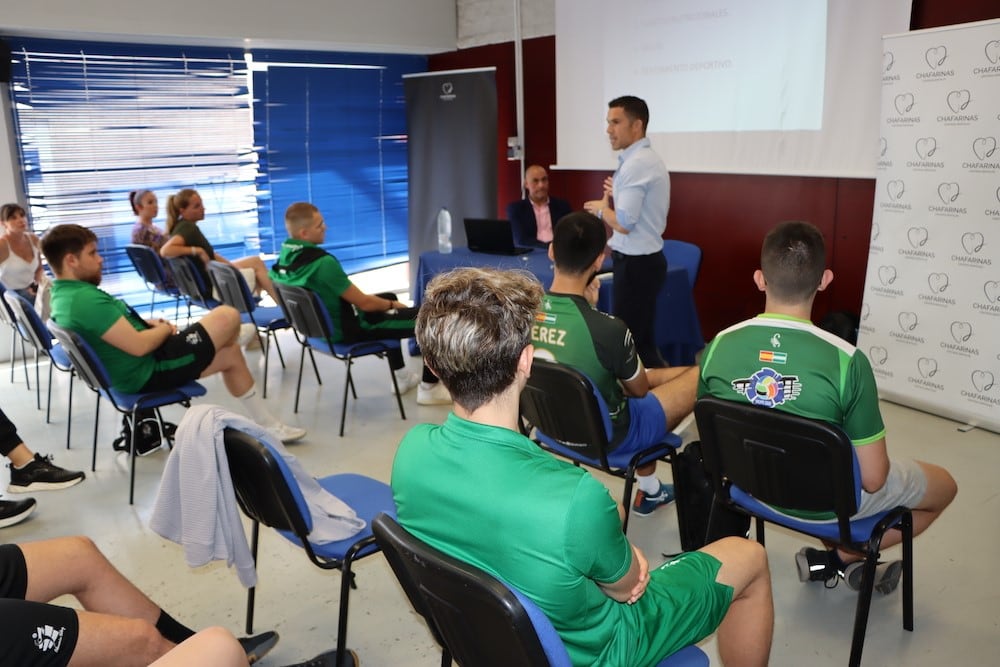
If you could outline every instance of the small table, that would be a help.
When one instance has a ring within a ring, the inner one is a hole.
[[[656,339],[662,355],[669,364],[678,366],[694,364],[696,354],[704,345],[687,271],[682,267],[668,267],[666,283],[657,300]],[[477,253],[464,248],[456,248],[450,253],[445,254],[435,251],[424,252],[420,255],[413,297],[416,305],[422,303],[424,290],[432,278],[439,273],[461,267],[484,267],[508,270],[521,269],[534,274],[546,289],[551,283],[554,275],[552,263],[544,249],[537,249],[525,254],[512,256]],[[602,311],[611,312],[610,282],[606,281],[602,285],[598,306]]]

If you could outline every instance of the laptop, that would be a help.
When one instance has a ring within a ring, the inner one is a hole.
[[[464,218],[464,224],[469,251],[498,255],[518,255],[531,252],[534,248],[515,246],[510,220],[504,219],[470,218]]]

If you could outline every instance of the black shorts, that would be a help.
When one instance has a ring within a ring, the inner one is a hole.
[[[168,338],[153,354],[156,361],[153,373],[141,390],[143,392],[167,390],[176,388],[199,378],[204,371],[214,360],[216,352],[214,345],[204,328],[199,322]]]
[[[63,666],[68,664],[76,646],[79,632],[79,622],[76,610],[49,604],[26,601],[27,572],[23,554],[17,544],[0,545],[0,629],[0,665]]]

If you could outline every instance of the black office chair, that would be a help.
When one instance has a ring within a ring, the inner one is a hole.
[[[267,380],[271,339],[273,339],[283,369],[285,364],[276,334],[277,330],[286,329],[291,326],[279,306],[262,307],[258,305],[241,272],[235,265],[211,260],[208,267],[210,277],[217,293],[223,303],[232,307],[240,312],[242,320],[254,326],[265,357],[263,384],[263,398],[267,397]],[[267,338],[260,340],[262,331]]]
[[[137,272],[143,279],[151,293],[150,318],[153,314],[157,294],[172,298],[175,302],[175,322],[179,315],[179,304],[182,295],[166,271],[165,265],[156,250],[148,246],[140,244],[126,244],[125,249]]]
[[[130,472],[129,505],[133,504],[134,498],[137,421],[136,416],[141,409],[154,409],[160,434],[166,432],[159,408],[169,405],[178,404],[189,407],[191,399],[205,394],[205,388],[197,382],[190,382],[174,389],[149,392],[127,393],[113,388],[106,367],[88,343],[78,333],[62,327],[50,319],[48,328],[67,353],[77,374],[98,396],[95,412],[92,464],[92,471],[96,471],[97,441],[100,405],[100,397],[106,398],[119,413],[126,415],[129,420],[129,431],[131,435],[129,446]]]
[[[10,362],[10,380],[13,385],[15,373],[16,347],[18,340],[20,340],[22,363],[26,384],[30,391],[30,382],[27,368],[25,340],[24,334],[20,331],[13,313],[4,298],[0,298],[0,322],[10,327],[11,331]],[[10,290],[0,281],[0,297],[2,297]]]
[[[537,358],[533,362],[531,375],[520,397],[520,409],[523,420],[536,429],[536,442],[544,448],[569,459],[575,463],[598,469],[625,480],[625,485],[622,502],[624,507],[623,531],[627,533],[636,467],[657,460],[670,461],[673,454],[682,443],[681,437],[670,433],[663,442],[653,443],[636,454],[618,453],[609,446],[612,432],[608,409],[602,396],[587,376],[569,366]]]
[[[405,411],[399,394],[396,376],[391,367],[387,354],[392,349],[400,349],[400,341],[393,339],[376,340],[353,343],[334,343],[332,321],[325,305],[316,293],[303,287],[289,285],[275,281],[274,285],[278,294],[278,300],[288,320],[292,325],[296,338],[301,346],[300,364],[297,385],[294,412],[298,412],[299,401],[306,349],[308,350],[318,382],[319,375],[313,355],[314,350],[334,357],[345,363],[346,369],[339,434],[343,437],[348,391],[357,400],[351,369],[356,358],[373,355],[386,360],[401,418],[406,419]]]
[[[355,536],[332,543],[314,544],[308,540],[312,528],[312,518],[297,482],[284,460],[265,444],[238,430],[227,428],[223,434],[230,473],[238,504],[252,522],[251,552],[256,566],[260,524],[272,527],[286,539],[302,548],[312,563],[321,569],[339,569],[342,573],[340,591],[336,666],[345,665],[347,626],[350,589],[356,587],[352,566],[355,561],[378,552],[379,548],[372,533],[371,522],[379,514],[385,512],[396,515],[391,490],[387,484],[362,475],[348,473],[331,475],[317,480],[322,487],[354,509],[358,516],[367,522],[367,527]],[[248,591],[246,626],[246,634],[252,634],[256,586]]]
[[[890,529],[901,529],[903,564],[902,582],[903,628],[913,630],[912,543],[912,517],[910,509],[901,506],[868,518],[852,520],[861,498],[861,478],[854,446],[841,429],[827,423],[803,418],[773,409],[709,397],[698,400],[695,409],[705,466],[714,484],[716,502],[755,518],[758,542],[764,543],[764,523],[769,521],[864,556],[863,577],[858,597],[849,665],[860,665],[882,536]],[[806,521],[778,511],[774,507],[804,511],[832,513],[837,518],[828,522]]]
[[[472,667],[507,667],[513,665],[528,667],[569,667],[571,663],[564,644],[544,612],[525,595],[484,571],[448,555],[418,539],[391,518],[383,513],[374,519],[373,528],[376,540],[415,610],[424,618],[442,649],[442,667],[450,666],[453,660],[460,665]],[[657,667],[708,667],[708,657],[696,646],[688,646],[658,663]]]

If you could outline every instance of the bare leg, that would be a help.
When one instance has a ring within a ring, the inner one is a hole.
[[[216,349],[216,354],[212,362],[203,372],[201,377],[207,377],[216,373],[222,373],[227,390],[234,396],[243,396],[254,384],[254,379],[248,367],[244,356],[237,343],[240,326],[239,312],[228,306],[221,306],[214,309],[200,321],[211,339]]]
[[[952,476],[943,468],[934,464],[918,461],[927,479],[927,490],[921,501],[912,509],[913,527],[913,535],[917,536],[926,530],[941,514],[950,504],[957,493],[957,484]],[[884,534],[880,546],[882,550],[900,543],[902,539],[902,533],[898,530],[890,530]],[[850,563],[861,559],[858,555],[838,549],[838,554],[844,563]]]
[[[34,454],[27,447],[24,443],[20,443],[10,452],[6,455],[13,466],[20,467],[33,460]]]
[[[770,578],[765,549],[758,543],[741,538],[730,537],[708,544],[700,550],[717,558],[722,563],[716,581],[733,587],[733,598],[728,611],[718,629],[718,646],[722,662],[729,667],[753,667],[767,665],[773,632],[773,604]]]
[[[248,268],[253,269],[257,287],[266,291],[274,298],[275,294],[272,283],[265,265],[259,256],[251,256],[236,260],[232,263],[239,268]]]
[[[657,397],[666,414],[668,430],[672,430],[685,417],[693,411],[696,397],[699,374],[697,367],[685,367],[681,368],[654,369],[665,373],[657,373],[649,380],[652,387],[651,393]],[[673,375],[672,379],[658,384],[654,383],[653,378],[659,379],[667,375]]]
[[[242,647],[228,630],[220,627],[211,627],[199,632],[179,645],[149,667],[246,667],[247,657]]]
[[[19,545],[26,561],[28,583],[25,598],[32,601],[47,602],[61,595],[71,595],[77,598],[86,611],[80,613],[80,635],[71,665],[147,665],[173,646],[155,628],[161,609],[113,567],[91,540],[85,537],[65,537]]]

